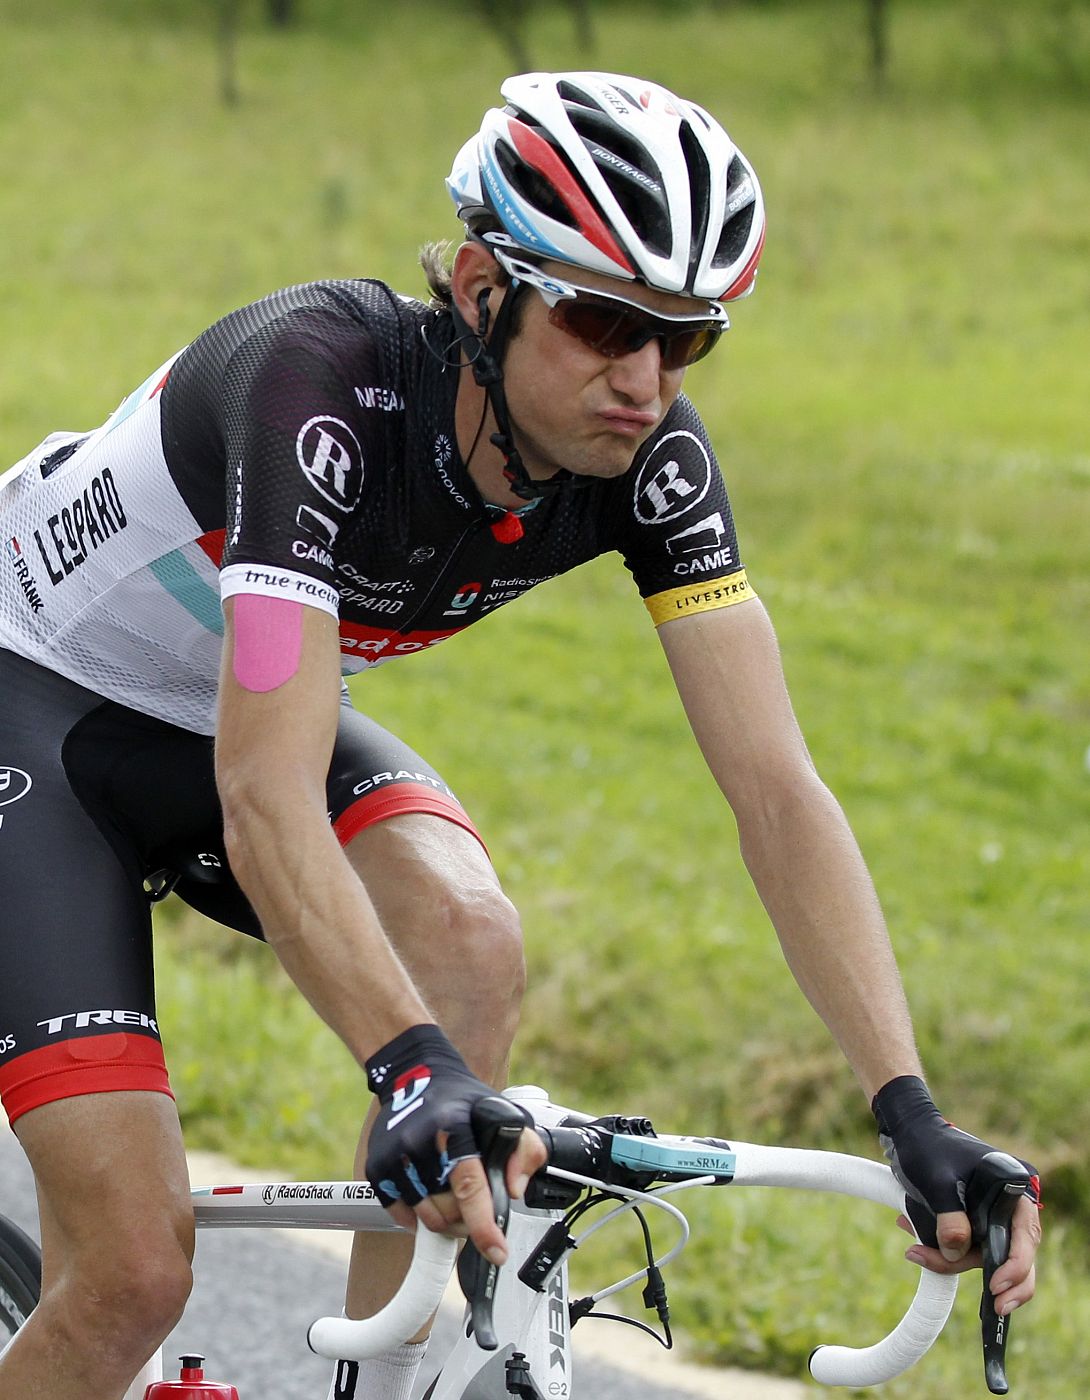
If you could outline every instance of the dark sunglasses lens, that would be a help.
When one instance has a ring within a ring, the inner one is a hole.
[[[670,329],[671,324],[614,303],[581,297],[560,301],[550,310],[549,320],[599,353],[613,359],[637,351],[651,339],[658,338],[661,344],[663,369],[680,370],[704,357],[714,346],[719,338],[720,326],[703,324],[691,329]]]
[[[716,326],[702,326],[694,329],[676,332],[664,338],[662,360],[663,367],[668,370],[675,370],[687,367],[706,356],[714,347],[719,339],[720,328]]]
[[[550,314],[550,319],[591,348],[609,357],[616,357],[629,352],[632,348],[633,317],[625,308],[609,303],[580,298],[558,302]]]

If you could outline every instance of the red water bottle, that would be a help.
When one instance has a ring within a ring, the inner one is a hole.
[[[197,1354],[181,1356],[180,1378],[176,1381],[159,1381],[151,1383],[145,1391],[144,1400],[239,1400],[238,1390],[232,1385],[205,1379],[202,1365],[204,1357]]]

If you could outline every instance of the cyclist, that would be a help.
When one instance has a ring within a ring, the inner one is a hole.
[[[43,1303],[0,1365],[0,1399],[105,1400],[118,1395],[176,1319],[189,1289],[192,1234],[185,1163],[152,1002],[147,879],[234,926],[267,939],[302,992],[358,1059],[375,1094],[359,1159],[398,1221],[464,1231],[495,1260],[504,1256],[468,1119],[471,1106],[503,1077],[524,975],[517,923],[467,813],[434,768],[344,701],[339,675],[430,647],[539,583],[607,550],[619,550],[644,596],[705,759],[737,817],[743,854],[799,983],[839,1042],[873,1105],[889,1152],[926,1208],[931,1241],[912,1256],[943,1271],[974,1263],[961,1191],[986,1145],[950,1127],[930,1103],[879,904],[843,814],[813,768],[791,710],[769,618],[744,573],[726,488],[697,412],[680,391],[686,367],[712,350],[727,325],[726,304],[751,291],[765,234],[762,193],[751,165],[709,114],[648,81],[568,72],[515,77],[455,161],[448,185],[466,232],[450,270],[429,250],[430,307],[372,281],[320,282],[284,290],[225,317],[162,367],[95,432],[55,434],[0,479],[0,817],[0,869],[6,922],[0,988],[0,1094],[37,1175],[46,1272]],[[330,1394],[406,1398],[423,1340],[363,1368],[340,1366]],[[1023,1200],[995,1293],[1004,1312],[1032,1296],[1037,1211]],[[347,1308],[362,1316],[382,1301],[404,1263],[397,1238],[352,1267]],[[543,1153],[526,1130],[507,1169],[516,1196]]]

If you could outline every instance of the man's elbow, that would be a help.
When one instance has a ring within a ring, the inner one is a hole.
[[[795,828],[800,820],[825,817],[840,810],[835,798],[810,762],[795,763],[756,775],[753,780],[735,785],[728,797],[737,822],[742,844],[772,833]]]
[[[278,830],[287,824],[298,809],[298,799],[292,792],[292,785],[285,776],[274,773],[267,765],[251,762],[225,762],[221,760],[216,767],[216,779],[223,820],[224,843],[233,874],[245,891],[250,882],[260,876],[262,858],[267,859],[277,851],[279,844]]]
[[[242,888],[246,890],[259,875],[260,853],[270,847],[268,824],[264,815],[264,795],[236,778],[225,780],[221,773],[218,778],[220,800],[223,817],[223,833],[225,849],[232,872]]]
[[[217,768],[217,783],[223,817],[224,843],[232,871],[244,890],[268,873],[269,862],[284,863],[298,846],[301,832],[306,824],[328,826],[328,807],[324,782],[306,773],[289,768],[231,764]]]

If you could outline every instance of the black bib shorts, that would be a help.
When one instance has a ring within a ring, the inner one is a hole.
[[[214,772],[213,740],[116,704],[18,655],[0,649],[0,1096],[10,1121],[43,1103],[87,1093],[139,1089],[171,1093],[155,1014],[149,894],[173,890],[195,909],[230,927],[260,938],[258,919],[228,869]],[[343,846],[368,825],[402,813],[421,812],[443,817],[478,835],[464,809],[437,773],[397,738],[352,708],[345,698],[327,785],[330,819]]]

